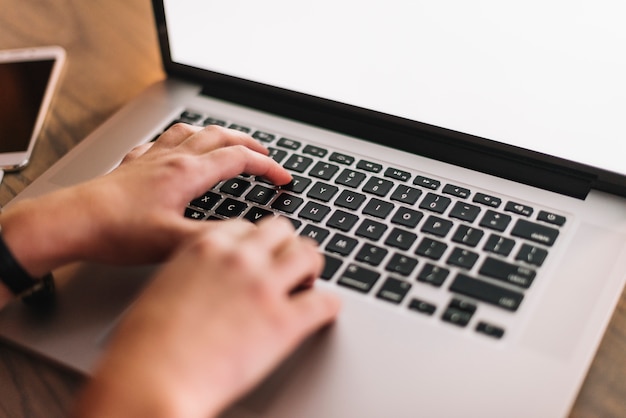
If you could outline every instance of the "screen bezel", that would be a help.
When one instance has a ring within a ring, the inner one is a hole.
[[[491,140],[431,125],[320,98],[182,64],[172,61],[163,2],[159,0],[153,0],[153,4],[164,69],[169,76],[197,82],[203,85],[204,94],[311,124],[366,140],[489,174],[578,198],[584,199],[592,188],[626,197],[626,176],[614,172]]]
[[[21,151],[0,153],[0,168],[6,171],[18,170],[26,166],[29,162],[36,142],[41,132],[57,85],[62,73],[66,56],[66,52],[62,47],[56,46],[43,46],[45,47],[25,48],[0,51],[0,63],[18,63],[40,61],[52,61],[53,64],[47,80],[44,94],[39,106],[34,125],[32,126],[30,138],[28,140],[26,148]]]

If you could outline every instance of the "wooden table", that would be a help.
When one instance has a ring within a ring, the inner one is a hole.
[[[56,44],[65,47],[68,53],[66,72],[52,107],[50,116],[28,167],[19,173],[6,174],[0,189],[0,204],[5,204],[58,159],[145,87],[164,76],[160,63],[156,34],[149,0],[115,0],[102,2],[74,0],[39,2],[19,0],[2,0],[0,7],[0,49]],[[0,342],[0,417],[66,417],[85,378]],[[572,417],[626,417],[626,294],[624,294],[616,311],[572,411]],[[541,385],[541,377],[537,376],[537,384]]]

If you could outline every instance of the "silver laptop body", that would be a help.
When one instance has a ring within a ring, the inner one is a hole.
[[[357,233],[359,223],[345,231],[329,225],[332,214],[317,222],[301,212],[279,213],[299,221],[298,232],[310,234],[314,227],[330,231],[319,247],[340,266],[316,285],[341,295],[344,307],[336,323],[311,338],[255,391],[224,414],[228,416],[309,417],[550,417],[567,416],[626,282],[626,164],[602,159],[623,151],[624,127],[612,119],[620,113],[611,104],[625,103],[624,58],[590,46],[590,61],[614,65],[602,85],[588,86],[590,79],[598,83],[599,65],[556,78],[558,66],[585,60],[585,49],[573,57],[560,37],[549,38],[550,7],[531,4],[517,10],[496,3],[470,9],[461,2],[432,5],[419,2],[386,2],[382,11],[356,2],[322,2],[313,7],[278,1],[246,4],[206,5],[202,1],[153,1],[168,79],[152,86],[106,122],[21,193],[14,201],[43,194],[111,171],[132,147],[153,139],[174,121],[187,118],[198,123],[208,119],[273,135],[267,146],[294,156],[339,167],[333,178],[310,177],[340,188],[327,204],[331,209],[343,190],[390,202],[394,209],[388,216],[363,213],[363,205],[352,213],[387,227],[380,239]],[[76,263],[54,272],[58,285],[58,304],[44,316],[15,303],[0,313],[1,337],[62,365],[88,374],[106,345],[107,337],[155,267],[116,267]],[[405,249],[398,240],[376,267],[360,251],[367,244],[382,247],[396,229],[416,239]],[[593,16],[609,20],[588,30],[599,40],[624,39],[624,31],[606,11]],[[606,103],[607,107],[568,105],[559,97],[576,80],[580,102]],[[366,176],[356,189],[336,183],[344,168]],[[403,225],[394,216],[401,207],[423,213],[416,226]],[[190,203],[188,216],[225,217],[218,203],[209,210]],[[394,182],[386,197],[363,189],[370,179]],[[526,39],[519,30],[534,17],[534,7],[545,13],[533,23],[542,36]],[[583,11],[574,10],[559,34],[576,34]],[[211,193],[249,205],[271,209],[274,201],[261,206],[229,194],[221,182]],[[473,246],[455,234],[463,226],[484,231]],[[389,196],[400,186],[420,191],[415,203]],[[420,246],[424,241],[446,245],[438,260]],[[500,278],[484,266],[487,259],[495,266],[518,266]],[[461,208],[480,210],[474,221],[449,215]],[[549,62],[526,62],[521,57],[539,58],[531,53],[544,45]],[[496,238],[515,241],[507,256],[494,248]],[[591,127],[598,133],[594,138],[559,137]],[[451,222],[450,232],[440,237],[435,223]],[[525,148],[519,141],[530,133],[541,138]],[[571,151],[591,144],[597,156]],[[551,83],[527,93],[542,78],[551,78]],[[226,35],[224,29],[237,22],[239,34]],[[211,15],[210,25],[200,25],[199,16]],[[503,230],[496,226],[502,216],[510,217]],[[433,277],[443,269],[449,272],[439,283]],[[345,248],[352,238],[358,243],[352,252]],[[520,231],[528,224],[540,226],[528,233]],[[475,253],[480,258],[473,264],[463,264]],[[467,84],[480,83],[474,90],[463,90]],[[535,114],[530,99],[543,109]],[[451,201],[440,211],[440,198]],[[474,25],[490,28],[473,33]],[[495,71],[482,80],[481,71]],[[536,263],[537,250],[546,259]],[[412,269],[403,262],[417,260]]]

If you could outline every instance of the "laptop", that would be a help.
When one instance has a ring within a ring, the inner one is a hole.
[[[293,173],[294,182],[279,188],[246,174],[225,180],[190,203],[183,215],[206,223],[239,216],[254,222],[266,216],[284,216],[292,220],[297,233],[316,239],[327,263],[316,285],[341,296],[343,309],[335,323],[310,338],[255,390],[223,414],[235,417],[550,417],[567,416],[626,282],[626,171],[623,115],[626,96],[624,45],[626,32],[617,12],[608,5],[525,3],[391,1],[379,4],[337,0],[304,4],[289,2],[207,2],[184,0],[153,0],[154,13],[167,79],[153,85],[101,126],[16,197],[15,202],[109,173],[132,147],[152,140],[173,123],[218,124],[248,132],[268,147],[273,157]],[[87,375],[105,348],[108,336],[154,270],[154,266],[118,267],[78,263],[54,271],[58,286],[56,309],[41,316],[16,302],[0,313],[1,338]]]

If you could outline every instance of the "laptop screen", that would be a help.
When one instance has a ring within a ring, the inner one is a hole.
[[[529,1],[515,4],[498,1],[412,1],[394,0],[372,3],[357,1],[320,0],[310,3],[276,0],[259,2],[245,1],[168,0],[164,2],[172,60],[178,63],[360,107],[477,136],[626,175],[626,78],[625,27],[618,9],[621,2],[555,2]]]

